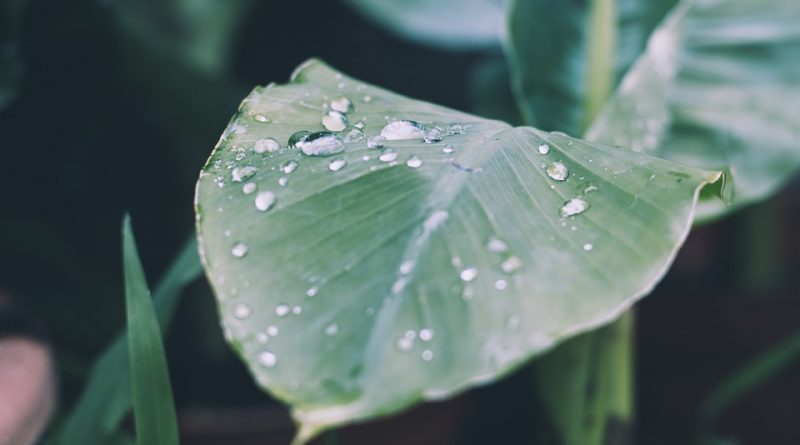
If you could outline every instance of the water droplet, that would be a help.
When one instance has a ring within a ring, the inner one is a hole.
[[[234,306],[233,313],[234,317],[238,319],[244,319],[250,316],[252,312],[251,308],[247,305],[243,303],[239,303]]]
[[[550,150],[550,146],[548,144],[544,143],[543,143],[538,146],[538,152],[543,155],[547,155],[548,154]]]
[[[311,133],[305,130],[301,130],[292,134],[288,140],[289,147],[294,148],[301,148],[305,143],[307,139]]]
[[[436,143],[440,142],[443,138],[443,133],[441,129],[436,126],[425,133],[424,140],[425,142],[430,144],[432,143]]]
[[[354,111],[354,107],[351,101],[347,97],[341,96],[330,101],[330,108],[335,111],[342,113],[350,113]]]
[[[568,169],[563,163],[559,162],[554,162],[547,167],[546,170],[547,175],[551,178],[558,181],[563,181],[567,179],[568,175]]]
[[[279,329],[278,327],[274,325],[270,325],[266,330],[266,333],[271,336],[277,336],[279,333]]]
[[[299,146],[303,154],[307,156],[328,156],[340,153],[345,150],[345,146],[341,138],[337,135],[333,133],[324,131],[310,134],[305,139],[301,146]]]
[[[255,116],[254,114],[254,119],[259,122],[263,123],[267,123],[271,122],[271,119],[264,115],[260,114],[256,114]]]
[[[268,191],[264,191],[257,194],[254,202],[257,209],[261,211],[266,211],[270,209],[275,204],[276,198],[273,192]]]
[[[463,134],[465,130],[463,126],[459,124],[452,124],[448,126],[447,131],[447,135],[456,135]]]
[[[288,305],[284,304],[279,304],[279,305],[275,307],[275,314],[280,317],[286,316],[290,311],[290,309]]]
[[[415,156],[413,156],[407,160],[406,163],[407,166],[413,168],[418,168],[422,166],[423,162],[422,160]]]
[[[427,342],[432,340],[434,335],[434,331],[430,329],[426,328],[424,328],[419,331],[419,336],[420,340]]]
[[[396,160],[398,156],[397,152],[388,151],[384,153],[383,153],[379,156],[379,160],[385,162],[391,162]]]
[[[452,154],[455,150],[453,146],[449,144],[442,149],[442,151],[446,154]]]
[[[260,332],[256,334],[256,339],[259,343],[264,344],[268,343],[269,339],[269,336],[265,333]]]
[[[243,167],[238,167],[233,169],[232,174],[232,178],[234,182],[242,182],[248,179],[254,175],[257,171],[255,167],[251,166],[247,166]]]
[[[420,139],[425,137],[425,133],[421,125],[411,120],[398,120],[389,123],[383,128],[380,134],[383,137],[387,140],[395,140]]]
[[[269,351],[264,351],[258,354],[258,359],[259,363],[263,366],[269,368],[273,368],[277,363],[277,356],[273,353]]]
[[[407,260],[402,263],[401,264],[399,268],[399,272],[404,275],[406,275],[410,274],[413,270],[415,266],[415,262],[412,260]]]
[[[330,131],[338,132],[344,130],[347,126],[349,121],[346,115],[339,111],[331,110],[323,116],[321,121],[323,126]]]
[[[298,168],[299,164],[298,162],[294,160],[290,160],[283,165],[281,169],[285,174],[290,174],[292,173]]]
[[[386,139],[385,137],[378,135],[373,137],[372,137],[368,140],[367,144],[368,148],[374,148],[372,149],[382,148]]]
[[[270,138],[260,139],[255,143],[254,147],[254,151],[259,154],[267,152],[275,152],[279,150],[280,146],[278,142],[274,139]]]
[[[500,253],[507,252],[508,248],[507,244],[503,241],[497,238],[492,237],[487,243],[487,247],[491,252]]]
[[[507,288],[507,281],[503,279],[498,279],[500,280],[495,281],[494,285],[495,289],[499,290],[503,290]]]
[[[361,129],[357,128],[351,128],[346,134],[344,138],[344,142],[359,142],[365,140],[365,134]]]
[[[238,258],[241,258],[245,256],[248,252],[248,246],[244,243],[240,242],[236,242],[232,247],[231,251],[232,255]]]
[[[288,177],[280,177],[278,180],[278,182],[279,186],[283,187],[287,185],[288,183]]]
[[[515,272],[522,267],[522,261],[517,257],[511,256],[501,263],[501,270],[505,273],[510,274]]]
[[[466,268],[461,271],[459,275],[461,279],[462,280],[466,282],[470,282],[474,280],[477,276],[479,271],[475,268]]]
[[[416,337],[416,332],[413,330],[408,330],[404,333],[404,337],[408,339],[413,341]]]
[[[561,217],[567,217],[576,215],[580,214],[584,212],[589,208],[589,204],[584,200],[580,198],[573,198],[565,203],[560,210]]]
[[[426,361],[430,361],[433,359],[434,355],[434,353],[430,350],[423,350],[421,354],[422,359]]]
[[[257,184],[252,182],[251,182],[244,184],[242,188],[243,193],[247,195],[251,194],[255,192],[257,188]]]
[[[334,323],[332,323],[325,328],[325,334],[329,336],[337,335],[338,331],[338,325]]]
[[[400,350],[405,352],[410,351],[413,347],[413,340],[409,339],[405,337],[402,337],[398,339],[396,343],[396,347]]]
[[[328,165],[329,170],[335,172],[340,170],[346,166],[347,165],[347,161],[346,160],[341,158],[337,158],[329,163],[329,167]]]
[[[593,249],[593,245],[591,243],[587,243],[582,246],[584,251],[591,251]]]
[[[591,185],[584,190],[584,194],[587,194],[597,190],[599,189],[596,186],[592,185]]]
[[[474,288],[468,285],[464,287],[462,295],[462,298],[467,301],[471,301],[474,297]]]
[[[300,306],[296,305],[292,307],[292,313],[296,315],[300,315],[303,311],[303,308]]]
[[[365,95],[362,100],[366,103],[370,103],[372,101],[372,97],[369,95]]]
[[[317,295],[319,290],[317,286],[311,286],[313,287],[309,287],[306,292],[306,296],[311,297],[313,297]]]

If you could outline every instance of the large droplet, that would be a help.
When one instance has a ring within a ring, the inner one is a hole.
[[[416,122],[409,120],[399,120],[388,123],[379,134],[387,140],[421,139],[425,137],[425,133],[423,127]]]
[[[434,127],[425,133],[424,140],[425,142],[430,144],[433,143],[437,143],[442,140],[444,136],[442,131],[439,127]]]
[[[344,130],[347,126],[349,121],[346,115],[338,111],[332,110],[323,116],[321,121],[323,126],[330,131],[338,132]]]
[[[242,182],[246,180],[255,175],[257,169],[252,166],[246,166],[242,167],[237,167],[232,170],[232,178],[234,182]]]
[[[345,146],[341,138],[332,132],[322,132],[318,132],[308,135],[299,147],[304,155],[309,156],[328,156],[338,154],[345,150]]]
[[[461,271],[459,275],[461,279],[462,280],[466,282],[470,282],[474,280],[477,276],[479,271],[475,268],[466,268]]]
[[[538,146],[538,152],[543,155],[547,155],[548,154],[550,150],[550,146],[546,143],[543,143]]]
[[[270,209],[275,204],[276,198],[273,192],[268,191],[264,191],[257,194],[254,202],[257,209],[261,211],[266,211]]]
[[[286,174],[290,174],[296,170],[298,168],[299,164],[296,160],[291,160],[287,162],[281,167],[281,170]]]
[[[335,111],[342,113],[350,113],[354,111],[354,107],[351,101],[346,97],[342,96],[331,100],[330,104],[330,108]]]
[[[273,353],[269,351],[262,351],[258,356],[258,360],[261,365],[268,368],[273,368],[277,363],[277,356]]]
[[[335,172],[340,170],[346,166],[347,165],[347,161],[346,160],[341,158],[337,158],[329,163],[329,167],[328,165],[329,170]]]
[[[248,252],[248,247],[245,243],[241,242],[237,242],[232,246],[231,253],[234,257],[240,258],[244,257]]]
[[[270,138],[260,139],[256,142],[254,146],[254,150],[256,153],[275,152],[279,150],[280,146],[278,142],[274,139]]]
[[[511,274],[519,270],[522,266],[522,261],[518,257],[512,256],[504,260],[501,264],[501,269],[504,273]]]
[[[250,307],[243,303],[239,303],[234,306],[233,313],[234,317],[241,320],[247,318],[251,315],[252,311]]]
[[[422,160],[415,156],[413,156],[407,160],[406,163],[407,166],[413,168],[418,168],[422,166],[423,162]]]
[[[558,181],[563,181],[567,179],[568,175],[568,170],[566,166],[561,162],[554,162],[547,167],[546,170],[547,175],[551,178]]]
[[[582,213],[586,211],[589,207],[589,203],[581,198],[573,198],[565,203],[560,210],[561,217],[567,217],[577,215]]]

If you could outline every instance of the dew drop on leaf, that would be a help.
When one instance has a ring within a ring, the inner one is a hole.
[[[396,140],[421,139],[425,137],[425,133],[423,127],[416,122],[409,120],[398,120],[389,123],[382,129],[380,135],[387,140]]]
[[[287,162],[281,167],[281,170],[286,174],[290,174],[292,173],[298,168],[299,164],[297,161],[291,160]]]
[[[268,117],[264,115],[260,114],[256,114],[255,116],[254,114],[254,119],[259,122],[263,123],[267,123],[271,122],[271,119]]]
[[[349,121],[346,115],[338,111],[332,110],[323,116],[321,120],[322,124],[327,130],[335,132],[339,132],[343,130],[347,127]]]
[[[280,304],[275,307],[275,314],[280,317],[286,316],[290,311],[290,307],[288,305],[284,304]]]
[[[488,250],[492,252],[498,253],[502,253],[508,251],[508,247],[506,243],[502,240],[493,237],[488,241],[487,246]]]
[[[587,243],[582,246],[582,247],[584,251],[591,251],[593,249],[593,245],[591,243]]]
[[[299,147],[304,155],[309,156],[329,156],[340,153],[345,150],[345,146],[341,138],[337,135],[333,133],[324,131],[313,133],[307,136]]]
[[[261,154],[267,152],[275,152],[279,150],[280,146],[278,142],[274,139],[270,138],[260,139],[255,143],[254,148],[254,152]]]
[[[354,107],[351,101],[347,97],[341,96],[334,99],[330,101],[330,108],[335,111],[342,113],[350,113],[354,111]]]
[[[255,192],[257,188],[257,184],[253,182],[249,182],[245,184],[244,184],[242,188],[243,193],[247,195],[251,194]]]
[[[338,331],[338,325],[334,323],[332,323],[325,328],[325,334],[329,336],[337,335]]]
[[[518,257],[512,256],[502,262],[500,266],[502,271],[507,274],[511,274],[519,270],[522,266],[522,261]]]
[[[305,143],[305,142],[311,133],[305,130],[301,130],[292,134],[288,139],[288,143],[289,147],[294,148],[301,148]]]
[[[442,151],[446,154],[452,154],[455,150],[453,146],[449,144],[442,149]]]
[[[495,289],[499,290],[503,290],[507,288],[507,281],[503,279],[499,279],[495,281],[494,285]]]
[[[567,179],[568,175],[568,170],[566,166],[561,162],[554,162],[547,167],[546,170],[547,175],[551,178],[558,181],[563,181]]]
[[[422,350],[421,356],[424,361],[430,361],[433,359],[434,355],[434,353],[430,350],[424,350],[423,352]]]
[[[415,156],[413,156],[406,161],[406,165],[411,168],[418,168],[422,166],[423,162],[422,160]]]
[[[443,133],[441,129],[434,127],[425,133],[424,140],[425,142],[430,144],[432,143],[436,143],[440,142],[443,138]]]
[[[388,151],[384,153],[383,153],[379,156],[379,160],[383,162],[391,162],[396,160],[398,156],[397,152]]]
[[[250,316],[252,312],[251,308],[247,305],[243,303],[239,303],[234,306],[233,313],[234,317],[238,319],[244,319]]]
[[[432,329],[426,328],[424,328],[419,331],[419,336],[420,340],[427,342],[432,340],[434,335],[434,333]]]
[[[258,356],[258,360],[261,365],[267,368],[273,368],[277,363],[277,356],[273,352],[267,351],[262,351]]]
[[[459,275],[461,279],[462,280],[466,282],[470,282],[474,280],[477,276],[479,271],[475,268],[466,268],[461,271]]]
[[[328,167],[330,171],[336,172],[340,170],[346,166],[347,162],[346,160],[341,158],[338,158],[330,162]]]
[[[378,149],[383,147],[386,140],[386,138],[382,136],[378,135],[373,137],[372,137],[368,140],[367,144],[368,148]]]
[[[266,211],[270,209],[275,204],[276,198],[273,192],[268,191],[264,191],[257,194],[254,202],[256,207],[260,211]]]
[[[344,138],[344,142],[359,142],[364,140],[365,138],[364,132],[361,129],[353,127],[346,133]]]
[[[274,337],[275,335],[276,337],[279,333],[279,329],[278,327],[274,325],[270,325],[266,330],[267,334]]]
[[[244,257],[247,253],[248,251],[248,247],[245,243],[241,242],[237,242],[232,246],[231,253],[234,257],[240,258]]]
[[[548,154],[550,150],[550,146],[548,144],[544,143],[543,143],[538,146],[538,152],[543,155],[547,155]]]
[[[589,207],[588,202],[580,198],[573,198],[565,203],[560,210],[561,217],[567,217],[577,215],[582,213],[586,211]]]

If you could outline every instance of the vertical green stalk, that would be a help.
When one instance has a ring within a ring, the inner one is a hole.
[[[533,364],[534,380],[546,425],[539,429],[538,443],[565,445],[622,445],[630,442],[630,425],[633,415],[633,312],[628,312],[613,324],[569,340]],[[616,38],[616,0],[592,0],[587,22],[589,39],[585,82],[587,86],[583,112],[582,132],[586,131],[613,91]]]

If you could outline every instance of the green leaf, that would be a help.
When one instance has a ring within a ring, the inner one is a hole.
[[[643,49],[650,31],[667,11],[674,0],[594,0],[578,2],[570,1],[541,1],[515,0],[510,3],[505,48],[511,72],[511,80],[520,110],[527,123],[550,130],[564,131],[573,134],[582,134],[605,101],[604,91],[612,90]]]
[[[498,45],[500,39],[505,0],[439,0],[435,1],[421,0],[345,0],[356,10],[400,36],[419,43],[451,49],[474,49]]]
[[[259,384],[292,406],[295,419],[301,424],[298,444],[332,426],[388,414],[417,402],[445,398],[476,385],[490,383],[563,339],[612,321],[654,286],[665,272],[692,224],[695,198],[703,186],[718,179],[721,173],[703,171],[620,149],[526,127],[517,128],[398,95],[357,81],[313,60],[299,67],[289,84],[257,88],[243,101],[202,172],[196,190],[198,240],[206,271],[216,295],[226,338],[246,363]],[[383,149],[369,148],[361,132],[370,140],[398,124],[396,119],[417,121],[429,137],[436,126],[443,131],[442,142],[425,143],[419,131],[412,131],[403,139],[383,141]],[[342,119],[328,107],[345,110],[352,126],[338,134],[310,142],[294,134],[301,131],[318,132]],[[345,150],[332,156],[305,156],[319,150],[322,140],[328,151]],[[297,142],[296,148],[286,147],[290,137]]]
[[[800,58],[800,3],[792,0],[770,0],[764,3],[745,0],[682,2],[651,38],[646,52],[626,77],[615,97],[601,113],[588,138],[630,147],[635,150],[694,166],[730,171],[733,182],[734,205],[739,206],[765,198],[778,189],[800,166],[800,108],[797,104],[800,99],[800,70],[797,63]],[[715,199],[701,205],[701,217],[707,218],[721,215],[727,210]],[[614,135],[610,140],[599,135]]]
[[[136,430],[137,444],[144,445],[150,444],[167,445],[179,443],[177,421],[165,353],[158,320],[137,251],[129,217],[126,215],[123,225],[123,261],[125,284],[128,342],[128,348],[130,364],[130,380]]]
[[[55,435],[55,443],[64,445],[85,443],[90,444],[104,444],[109,442],[125,416],[131,410],[130,375],[130,364],[128,355],[127,336],[123,332],[107,349],[95,364],[86,386],[76,406],[66,421],[64,427]],[[155,291],[154,299],[161,329],[165,331],[169,325],[179,298],[184,287],[196,279],[202,271],[197,253],[196,239],[192,236],[173,261]]]

